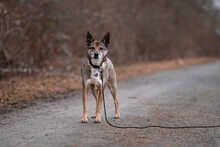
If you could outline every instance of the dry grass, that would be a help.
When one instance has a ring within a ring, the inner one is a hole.
[[[140,63],[134,64],[127,66],[121,66],[116,68],[117,74],[119,80],[127,78],[129,78],[137,76],[151,73],[165,70],[172,69],[180,68],[186,66],[196,64],[206,63],[211,61],[218,60],[215,58],[199,57],[201,58],[194,58],[180,59],[168,61],[152,62],[144,63]]]
[[[59,75],[48,76],[48,74],[43,74],[35,76],[19,77],[15,77],[5,80],[0,81],[0,111],[8,110],[15,107],[20,108],[25,106],[34,100],[39,99],[43,99],[51,97],[56,97],[61,98],[60,94],[66,94],[72,92],[81,88],[81,81],[79,73],[67,73]],[[190,59],[166,61],[157,62],[141,63],[134,64],[127,66],[121,66],[116,68],[118,79],[121,80],[126,79],[137,76],[165,70],[179,68],[188,65],[203,63],[216,60],[217,59],[211,58],[190,58]]]

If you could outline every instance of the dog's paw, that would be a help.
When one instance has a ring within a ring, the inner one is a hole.
[[[119,114],[115,114],[114,119],[119,119],[120,118],[120,114],[118,113]]]
[[[81,123],[88,123],[88,119],[83,119],[82,118]]]
[[[101,120],[95,120],[95,123],[101,123]]]
[[[95,123],[101,123],[101,118],[97,119],[99,118],[96,118]]]

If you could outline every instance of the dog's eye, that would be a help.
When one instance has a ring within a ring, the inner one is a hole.
[[[92,47],[89,47],[89,50],[94,50],[96,48]]]
[[[104,50],[105,49],[101,47],[100,50]]]

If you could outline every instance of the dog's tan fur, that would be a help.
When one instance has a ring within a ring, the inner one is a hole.
[[[87,108],[88,98],[88,92],[90,88],[92,92],[92,93],[95,98],[96,102],[95,122],[100,123],[101,121],[101,114],[100,116],[103,99],[102,96],[102,86],[106,87],[107,86],[110,90],[114,100],[115,108],[115,118],[119,118],[120,117],[118,100],[117,99],[117,86],[116,73],[113,65],[110,59],[106,57],[106,56],[108,52],[108,45],[110,41],[110,35],[108,32],[104,37],[101,41],[100,41],[93,39],[92,35],[88,32],[87,35],[88,52],[88,56],[84,63],[82,64],[81,73],[82,77],[83,93],[83,117],[82,121],[83,123],[87,123],[88,122],[88,118],[87,114],[88,110]],[[103,75],[103,86],[101,81],[100,83],[100,77],[96,79],[92,78],[92,70],[98,70],[102,71]],[[94,59],[94,54],[98,54],[99,59]],[[94,69],[93,65],[101,67],[97,69]],[[88,61],[91,60],[90,62]],[[93,64],[92,66],[91,63]]]

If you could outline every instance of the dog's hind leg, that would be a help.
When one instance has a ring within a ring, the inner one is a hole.
[[[91,86],[91,90],[92,94],[94,97],[97,103],[98,95],[98,90],[96,90],[94,86]]]
[[[97,123],[101,123],[101,111],[103,99],[102,96],[102,91],[100,86],[99,89],[97,102],[96,109],[96,118],[95,122]]]
[[[108,83],[108,88],[109,88],[111,93],[114,100],[115,108],[115,114],[114,118],[116,119],[120,118],[119,107],[118,101],[117,98],[117,85],[113,83],[109,84]]]
[[[94,88],[96,87],[94,86],[92,86],[91,89],[92,94],[94,97],[96,101],[96,106],[97,108],[98,98],[98,90]],[[94,116],[91,116],[91,118],[96,118],[96,114],[92,115]]]

